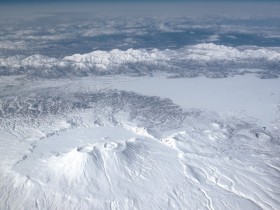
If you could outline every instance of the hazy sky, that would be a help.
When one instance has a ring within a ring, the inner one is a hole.
[[[32,2],[36,3],[53,2],[74,2],[78,3],[83,2],[139,2],[137,3],[142,2],[265,2],[277,2],[280,0],[0,0],[0,2],[10,3],[14,2],[15,3],[23,3]]]
[[[258,18],[280,18],[280,0],[0,0],[0,20],[4,21],[16,18],[29,18],[49,14],[86,14],[106,16],[155,16],[187,16],[198,17],[213,16],[247,18],[257,17]]]

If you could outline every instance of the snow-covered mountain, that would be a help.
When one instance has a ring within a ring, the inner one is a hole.
[[[227,75],[244,73],[244,71],[240,72],[240,68],[246,68],[248,72],[251,69],[258,69],[260,75],[279,77],[279,72],[280,52],[279,48],[271,48],[249,47],[242,49],[209,43],[205,43],[192,46],[188,46],[175,50],[163,50],[155,49],[151,50],[141,49],[129,49],[124,51],[116,49],[109,51],[95,51],[85,54],[76,54],[59,59],[37,54],[25,57],[19,55],[0,59],[0,68],[2,68],[2,74],[26,74],[30,76],[36,76],[47,77],[71,75],[99,74],[131,74],[140,75],[151,74],[156,71],[160,71],[176,75],[187,76],[193,74],[200,74],[204,76],[215,77],[223,77]],[[219,70],[223,67],[223,71]]]
[[[152,4],[146,5],[125,3],[120,6],[112,3],[82,6],[58,4],[54,7],[28,4],[31,8],[16,4],[0,7],[0,209],[36,209],[155,210],[201,209],[214,210],[280,210],[280,138],[280,38],[278,3],[242,3],[230,2],[206,3],[181,3],[171,4]]]

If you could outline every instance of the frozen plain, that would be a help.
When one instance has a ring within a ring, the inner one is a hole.
[[[32,17],[19,26],[16,19],[11,21],[12,27],[5,27],[6,21],[1,22],[2,29],[0,67],[0,209],[191,209],[279,209],[280,177],[280,93],[279,66],[280,60],[279,17],[254,17],[193,17],[185,16],[172,18],[163,16],[138,17],[133,19],[109,17],[104,18],[78,15],[67,19],[52,13],[46,16]]]

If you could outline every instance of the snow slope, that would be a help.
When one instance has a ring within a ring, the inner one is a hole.
[[[7,209],[167,209],[274,209],[278,209],[280,204],[278,194],[280,187],[278,180],[280,176],[279,161],[280,144],[279,139],[279,128],[268,127],[265,129],[244,116],[238,115],[222,115],[204,110],[182,109],[170,100],[152,96],[140,95],[134,92],[110,89],[116,82],[115,77],[99,78],[80,78],[76,80],[28,82],[20,89],[17,88],[21,81],[11,78],[10,94],[1,95],[1,147],[0,190],[0,209]],[[17,92],[21,97],[11,96],[13,91]],[[130,82],[125,76],[122,83]],[[162,83],[167,82],[159,78]]]

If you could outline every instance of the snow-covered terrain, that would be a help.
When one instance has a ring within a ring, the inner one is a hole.
[[[255,75],[245,75],[227,78],[215,79],[210,79],[201,77],[193,78],[184,78],[168,79],[164,77],[143,77],[139,79],[130,79],[123,82],[115,82],[109,87],[115,87],[119,89],[134,91],[146,95],[155,95],[164,98],[170,98],[175,103],[186,109],[194,108],[222,113],[228,113],[237,114],[241,116],[254,118],[256,123],[263,126],[270,126],[280,116],[276,114],[279,108],[278,106],[280,97],[280,79],[265,80],[257,78]]]
[[[1,13],[0,28],[0,98],[0,209],[72,209],[149,210],[168,209],[247,210],[251,209],[276,210],[280,209],[280,43],[279,16],[273,12],[280,4],[275,4],[268,15],[260,13],[256,16],[211,16],[204,14],[199,17],[191,17],[185,14],[176,14],[180,9],[176,7],[175,14],[164,16],[158,14],[144,17],[119,15],[115,16],[100,16],[88,11],[84,14],[69,15],[61,8],[56,11],[49,10],[31,15],[19,22],[20,16],[11,18],[7,13]]]
[[[279,187],[279,120],[264,128],[253,120],[237,114],[222,114],[196,109],[182,109],[170,100],[151,96],[146,96],[131,92],[109,89],[109,87],[118,86],[118,80],[127,89],[133,81],[137,89],[135,78],[119,77],[116,81],[113,77],[53,81],[25,82],[21,89],[17,89],[21,82],[10,77],[9,89],[12,95],[16,92],[18,96],[12,96],[2,90],[1,111],[1,176],[1,208],[19,209],[24,208],[57,208],[78,209],[82,208],[107,209],[182,209],[186,208],[217,209],[277,209],[279,205],[278,195]],[[166,84],[165,80],[159,78],[155,84],[159,86]],[[240,89],[236,89],[235,95],[240,94]],[[100,90],[102,83],[107,88]],[[147,81],[141,84],[150,84]],[[131,89],[136,91],[132,84]]]
[[[139,75],[152,74],[156,71],[168,72],[178,77],[193,75],[203,75],[209,77],[223,77],[234,74],[243,74],[252,70],[262,76],[271,77],[275,77],[279,76],[280,48],[264,48],[252,47],[241,49],[208,43],[191,46],[186,46],[182,48],[174,50],[167,49],[163,50],[153,49],[154,50],[136,49],[129,49],[125,51],[114,49],[110,51],[95,51],[85,54],[76,54],[58,59],[38,54],[29,56],[15,55],[0,59],[0,67],[2,70],[1,74],[27,74],[31,76],[46,77],[60,77],[70,75],[77,75],[82,74],[86,75],[93,74],[128,74]],[[56,68],[55,72],[51,71]],[[219,70],[223,68],[222,72]]]

